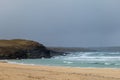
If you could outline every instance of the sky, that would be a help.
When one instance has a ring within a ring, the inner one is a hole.
[[[18,38],[34,40],[39,42],[45,45],[45,46],[70,47],[95,47],[120,46],[120,0],[0,0],[0,39],[18,39]]]

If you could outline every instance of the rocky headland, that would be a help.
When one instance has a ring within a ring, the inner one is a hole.
[[[42,44],[38,42],[30,40],[20,39],[13,39],[11,40],[0,40],[0,59],[29,59],[44,58],[50,58],[55,56],[64,55],[68,54],[72,52],[91,52],[102,51],[106,52],[104,51],[120,51],[120,47],[116,47],[100,48],[85,48],[69,47],[46,47]]]
[[[40,58],[44,57],[45,58],[49,58],[55,55],[60,55],[60,52],[52,51],[53,50],[48,50],[44,45],[39,43],[35,41],[30,40],[18,39],[15,39],[11,40],[0,40],[0,59],[20,59],[35,58]]]

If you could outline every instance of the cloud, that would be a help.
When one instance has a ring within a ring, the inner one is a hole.
[[[36,40],[41,42],[48,46],[60,46],[79,47],[84,46],[82,47],[95,46],[111,46],[120,45],[120,36],[119,38],[120,30],[120,12],[119,7],[120,7],[119,3],[120,1],[118,0],[112,1],[114,0],[99,0],[101,1],[93,0],[35,0],[37,1],[29,0],[18,0],[20,1],[12,0],[3,0],[5,1],[0,1],[0,38],[10,39],[13,38],[24,38]]]

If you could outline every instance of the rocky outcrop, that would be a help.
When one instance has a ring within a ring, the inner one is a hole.
[[[15,39],[11,40],[0,40],[0,59],[16,59],[31,58],[42,58],[42,57],[46,58],[50,58],[51,57],[50,53],[50,49],[49,51],[46,47],[39,43],[34,41],[28,40],[18,39]]]

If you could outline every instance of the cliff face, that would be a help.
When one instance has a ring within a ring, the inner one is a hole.
[[[12,39],[14,40],[0,40],[0,59],[14,59],[29,58],[42,58],[42,57],[46,58],[50,58],[51,57],[50,52],[47,48],[46,50],[46,47],[39,43],[34,41],[28,40],[16,39]]]

